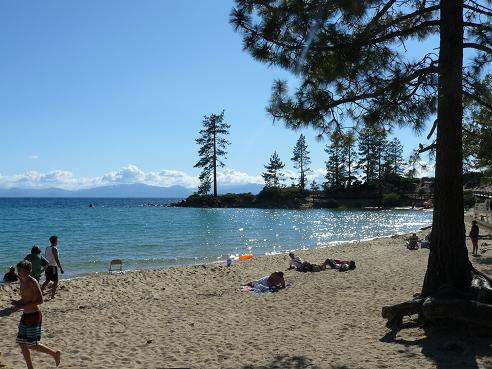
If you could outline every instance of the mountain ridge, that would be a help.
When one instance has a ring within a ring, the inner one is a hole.
[[[164,187],[141,184],[114,184],[116,185],[101,186],[88,189],[72,190],[67,190],[54,187],[52,188],[39,189],[19,188],[0,189],[0,197],[45,197],[78,198],[116,198],[120,197],[125,198],[182,198],[190,196],[196,190],[180,186],[174,186]],[[258,184],[244,184],[240,185],[229,185],[219,186],[219,191],[221,194],[231,192],[231,193],[248,192],[257,193],[261,190],[263,186]]]

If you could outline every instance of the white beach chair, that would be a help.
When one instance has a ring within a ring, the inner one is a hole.
[[[115,259],[111,260],[108,271],[110,273],[113,271],[118,271],[122,272],[122,265],[123,263],[121,259]],[[112,267],[115,266],[114,268]],[[119,265],[119,269],[118,267]]]

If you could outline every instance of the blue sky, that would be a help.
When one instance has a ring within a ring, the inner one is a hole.
[[[301,132],[293,132],[273,123],[264,110],[269,100],[272,81],[279,78],[294,81],[287,72],[254,61],[242,48],[241,37],[234,32],[229,22],[229,13],[233,6],[232,0],[197,1],[193,0],[142,0],[26,1],[0,1],[0,117],[3,139],[0,148],[0,187],[21,186],[78,188],[114,182],[141,182],[160,185],[178,184],[192,186],[199,171],[192,166],[198,161],[195,140],[201,127],[202,117],[225,109],[226,121],[231,124],[229,153],[221,180],[232,183],[257,181],[264,165],[275,149],[289,168],[293,147]],[[313,131],[305,130],[312,161],[311,168],[322,170],[326,156],[323,143],[317,142]],[[404,145],[406,156],[420,142],[425,142],[425,137],[417,138],[406,129],[396,133]]]

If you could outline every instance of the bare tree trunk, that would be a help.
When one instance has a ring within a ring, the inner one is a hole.
[[[213,173],[214,191],[214,195],[215,199],[218,196],[217,191],[217,164],[216,145],[216,120],[214,120],[213,125],[214,123],[213,134]]]
[[[434,207],[431,246],[426,275],[424,281],[422,292],[424,296],[433,295],[442,285],[448,285],[465,292],[470,288],[471,278],[471,265],[469,261],[465,241],[462,183],[462,124],[463,110],[462,101],[463,29],[463,0],[452,1],[441,0],[441,7],[439,75],[438,113]]]

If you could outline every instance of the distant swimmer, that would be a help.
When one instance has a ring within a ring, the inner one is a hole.
[[[89,206],[89,208],[95,208],[95,205],[91,203]]]

